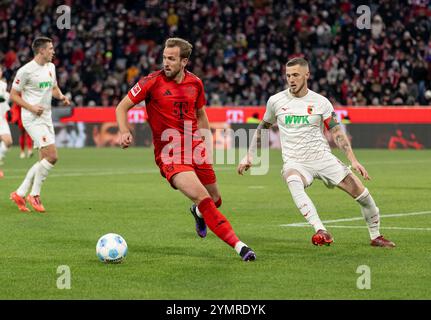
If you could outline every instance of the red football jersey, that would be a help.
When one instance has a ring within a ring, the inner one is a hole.
[[[205,94],[202,81],[192,73],[185,70],[185,75],[183,81],[179,84],[165,76],[164,71],[160,70],[152,73],[138,81],[135,85],[128,93],[128,97],[136,104],[142,101],[145,101],[149,124],[152,130],[153,136],[154,151],[156,159],[156,163],[160,165],[162,158],[162,151],[166,156],[166,150],[165,146],[170,145],[170,154],[175,155],[181,155],[182,163],[191,163],[191,159],[195,147],[203,148],[202,140],[197,133],[197,119],[196,112],[205,105]],[[180,140],[172,137],[177,131]]]

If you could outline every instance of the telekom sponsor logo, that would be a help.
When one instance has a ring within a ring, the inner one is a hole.
[[[227,110],[226,113],[226,122],[229,123],[244,123],[244,111],[242,110]]]
[[[128,122],[131,123],[144,123],[145,121],[145,109],[141,108],[142,109],[130,109],[128,112]]]

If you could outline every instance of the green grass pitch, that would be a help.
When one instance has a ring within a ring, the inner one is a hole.
[[[376,248],[369,246],[368,232],[361,217],[359,206],[341,190],[328,190],[319,179],[308,189],[322,220],[348,219],[325,224],[336,240],[330,247],[314,247],[310,241],[313,231],[310,227],[287,227],[281,225],[304,222],[280,176],[281,156],[279,151],[270,151],[270,172],[263,176],[237,176],[234,165],[216,165],[216,172],[223,200],[221,210],[229,219],[239,237],[257,252],[256,262],[244,263],[234,251],[210,232],[204,240],[195,234],[193,219],[189,212],[190,202],[163,179],[154,163],[152,149],[59,149],[60,160],[43,186],[42,199],[47,211],[47,215],[21,213],[9,199],[9,193],[16,188],[35,159],[18,159],[18,151],[15,146],[8,155],[4,166],[5,178],[0,180],[0,239],[1,243],[0,272],[0,299],[284,299],[430,299],[431,195],[431,151],[417,151],[355,150],[373,179],[366,184],[381,210],[382,233],[397,244],[396,249]],[[106,265],[97,260],[95,246],[99,236],[109,232],[120,233],[128,242],[129,252],[124,264]],[[57,266],[68,265],[71,271],[71,289],[57,289]],[[371,289],[357,289],[357,267],[367,265],[371,273]],[[336,153],[343,161],[345,156]]]

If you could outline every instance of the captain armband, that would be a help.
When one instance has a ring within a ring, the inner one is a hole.
[[[326,129],[330,130],[340,124],[339,123],[337,119],[336,113],[332,111],[331,116],[324,120],[324,124],[326,128]]]

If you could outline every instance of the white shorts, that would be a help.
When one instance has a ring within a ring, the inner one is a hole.
[[[55,143],[55,135],[54,128],[52,123],[40,122],[33,121],[31,122],[24,122],[23,120],[23,125],[25,129],[32,139],[34,143],[34,147],[39,149]]]
[[[334,155],[328,153],[324,158],[317,161],[306,161],[302,162],[288,161],[283,165],[282,174],[284,177],[284,173],[289,169],[293,169],[298,171],[305,179],[307,183],[305,187],[310,186],[315,178],[321,179],[327,187],[332,188],[337,185],[348,175],[353,172],[343,163]]]
[[[0,117],[0,136],[5,135],[11,135],[11,134],[8,122],[6,121],[5,117],[1,116]]]

